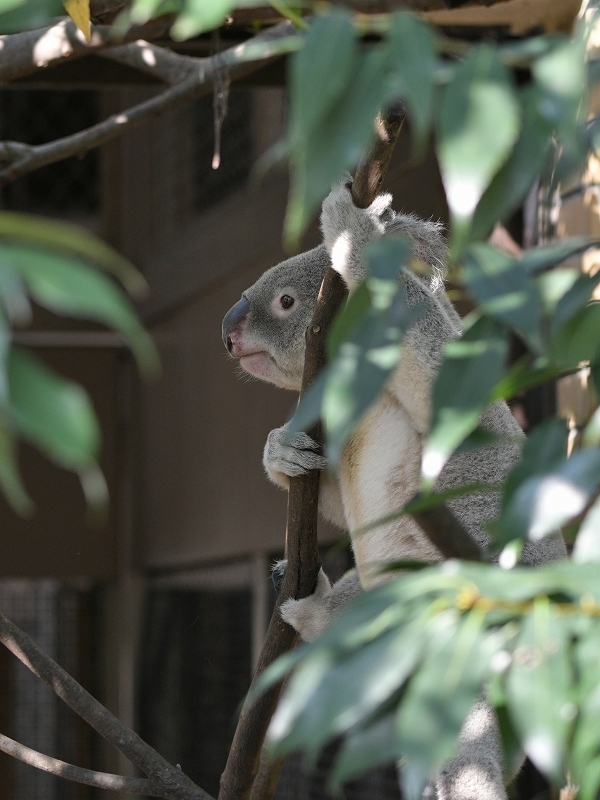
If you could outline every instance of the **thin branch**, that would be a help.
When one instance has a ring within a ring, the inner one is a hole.
[[[134,68],[139,71],[144,72],[162,80],[169,85],[174,85],[193,75],[197,71],[199,59],[185,55],[178,54],[163,47],[151,44],[141,39],[133,43],[107,49],[99,53],[102,57]]]
[[[82,34],[71,20],[65,19],[51,26],[41,29],[0,36],[0,84],[4,84],[29,75],[47,67],[56,65],[66,60],[70,61],[115,45],[114,33],[111,26],[92,26],[92,40],[88,43]],[[132,27],[126,34],[123,41],[130,42],[141,38],[152,39],[163,36],[168,32],[170,22],[151,22],[146,25]]]
[[[40,649],[33,640],[0,612],[0,640],[21,662],[46,684],[74,711],[94,728],[101,736],[111,743],[150,778],[156,792],[167,800],[213,800],[206,792],[194,784],[181,770],[174,767],[135,733],[128,728],[73,679],[70,675]]]
[[[297,38],[292,23],[284,22],[241,44],[226,50],[214,57],[196,60],[195,70],[188,77],[158,95],[123,112],[113,115],[100,123],[70,136],[42,145],[32,146],[17,142],[0,142],[0,161],[7,164],[0,171],[0,186],[48,164],[57,162],[74,155],[80,155],[117,137],[127,128],[131,128],[151,118],[175,109],[197,97],[204,95],[211,90],[215,74],[224,68],[228,70],[232,79],[241,77],[254,71],[268,61],[297,47]]]
[[[282,587],[269,626],[253,682],[278,657],[293,647],[298,637],[294,630],[280,618],[279,607],[287,598],[303,598],[313,592],[321,562],[318,549],[317,532],[318,501],[320,473],[314,470],[291,480],[288,498],[287,550],[288,563]],[[280,685],[261,695],[255,703],[242,709],[225,769],[221,777],[219,800],[248,800],[260,767],[261,750],[269,723],[282,690]],[[330,267],[326,272],[319,294],[314,314],[306,333],[306,351],[301,394],[306,391],[325,364],[326,337],[334,317],[347,295],[346,285],[340,275]],[[385,171],[390,158],[382,158],[378,143],[360,163],[356,177],[360,191],[352,197],[359,207],[367,207],[374,199],[382,177],[374,176],[378,169]],[[281,766],[277,761],[270,764],[263,762],[260,778],[261,800],[269,800],[275,790],[277,772]],[[398,115],[394,112],[388,127],[378,123],[377,133],[384,136],[390,156],[399,132]],[[320,423],[307,433],[318,443],[322,443],[322,432]],[[371,158],[377,161],[378,167],[373,165]]]
[[[33,767],[65,779],[102,789],[132,793],[156,797],[162,796],[155,788],[150,780],[143,778],[133,778],[81,768],[52,757],[40,753],[19,743],[0,733],[0,751],[5,753]]]

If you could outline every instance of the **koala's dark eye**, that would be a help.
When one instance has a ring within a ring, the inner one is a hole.
[[[280,299],[280,303],[283,309],[288,310],[294,305],[295,299],[291,296],[287,294],[283,294]]]

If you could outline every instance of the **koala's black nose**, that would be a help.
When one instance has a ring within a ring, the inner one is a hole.
[[[227,313],[223,319],[222,328],[222,338],[224,344],[230,353],[232,349],[231,333],[235,331],[238,326],[246,317],[250,308],[250,302],[243,296]]]

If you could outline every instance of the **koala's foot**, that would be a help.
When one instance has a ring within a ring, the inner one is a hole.
[[[327,602],[327,597],[331,591],[331,583],[321,568],[317,580],[317,584],[313,593],[307,597],[296,600],[290,598],[281,605],[280,612],[282,619],[294,628],[303,641],[311,641],[319,635],[329,626],[331,619],[331,612]]]
[[[311,470],[322,470],[326,468],[327,462],[326,458],[320,454],[320,446],[305,433],[290,434],[285,426],[271,431],[268,436],[263,455],[263,464],[270,478],[276,483],[286,488],[289,486],[289,478],[302,475]]]
[[[287,567],[287,558],[276,562],[271,569],[271,580],[277,594],[279,594],[285,575]]]

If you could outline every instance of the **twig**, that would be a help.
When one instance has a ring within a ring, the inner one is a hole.
[[[178,54],[165,48],[152,44],[140,38],[133,43],[104,50],[98,54],[105,58],[129,66],[158,78],[170,85],[175,85],[195,73],[198,68],[199,58]]]
[[[41,29],[0,36],[0,84],[5,84],[67,60],[71,61],[94,52],[98,52],[115,45],[114,33],[110,25],[92,26],[92,38],[90,42],[86,41],[83,35],[71,20],[62,20],[56,24]],[[140,38],[149,39],[161,37],[167,33],[169,26],[168,22],[151,22],[145,25],[132,27],[126,34],[123,41],[130,42]]]
[[[298,639],[295,631],[280,618],[279,607],[287,598],[302,598],[312,593],[321,564],[318,550],[317,531],[318,501],[320,473],[315,470],[290,480],[288,500],[287,549],[288,562],[283,584],[273,613],[253,683],[262,672],[278,657],[293,647]],[[226,766],[221,778],[219,800],[248,800],[260,766],[260,754],[265,735],[280,694],[281,686],[277,686],[259,697],[255,704],[242,710]],[[326,337],[332,321],[347,295],[346,285],[340,275],[330,267],[326,272],[318,297],[314,314],[306,333],[306,351],[301,394],[309,387],[325,364]],[[383,151],[389,150],[390,155],[399,133],[398,114],[396,110],[390,115],[389,124],[377,123],[378,142],[359,165],[355,179],[358,183],[359,193],[353,195],[354,202],[361,207],[367,207],[374,199],[383,176],[374,177],[378,170],[385,171],[390,158],[383,158]],[[263,763],[260,782],[261,800],[269,800],[276,786],[276,772],[281,765],[276,761],[271,764]],[[322,444],[322,432],[320,423],[307,432],[313,440]],[[258,800],[258,792],[253,792],[253,800]],[[371,161],[373,155],[377,164]],[[380,142],[385,135],[385,143]]]
[[[32,639],[9,620],[0,611],[0,640],[21,662],[46,684],[74,711],[94,728],[104,738],[111,743],[150,778],[156,792],[167,800],[212,800],[211,796],[193,783],[181,770],[174,767],[135,733],[124,725],[35,644]]]
[[[155,788],[152,782],[145,778],[133,778],[81,768],[52,757],[40,753],[23,745],[0,733],[0,751],[36,768],[68,780],[103,789],[158,797],[162,796]]]
[[[45,165],[59,161],[74,155],[80,155],[111,140],[121,134],[125,128],[131,128],[153,117],[174,109],[211,91],[214,73],[225,66],[233,79],[255,71],[266,62],[297,47],[297,39],[292,23],[284,22],[241,44],[224,51],[216,58],[197,59],[195,70],[188,77],[156,96],[83,131],[43,145],[33,146],[15,142],[0,142],[0,162],[9,162],[0,172],[0,185],[5,184]]]

